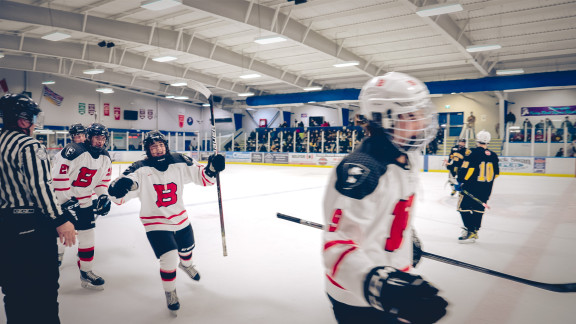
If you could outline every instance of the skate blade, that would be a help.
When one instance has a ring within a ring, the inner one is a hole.
[[[461,244],[468,244],[475,243],[475,239],[469,239],[467,240],[462,240],[458,242]]]
[[[104,286],[102,285],[98,286],[92,285],[88,283],[84,282],[81,282],[81,286],[84,288],[92,290],[96,290],[99,291],[104,290]]]
[[[173,317],[177,317],[178,315],[178,310],[170,310],[170,312]]]

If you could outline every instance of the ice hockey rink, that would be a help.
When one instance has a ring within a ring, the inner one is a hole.
[[[113,206],[110,214],[97,220],[95,272],[106,279],[105,291],[81,289],[74,248],[67,249],[61,270],[60,311],[62,323],[175,323],[326,324],[335,323],[328,300],[323,290],[324,278],[321,257],[321,230],[278,219],[275,214],[279,212],[321,223],[323,191],[332,168],[228,164],[221,176],[221,183],[228,255],[223,257],[216,186],[208,188],[188,184],[184,198],[197,241],[193,259],[203,278],[195,283],[181,271],[177,271],[177,291],[182,306],[176,318],[167,311],[156,260],[138,217],[140,202],[134,199],[124,206]],[[526,279],[550,283],[576,282],[576,178],[503,175],[497,179],[478,240],[475,244],[457,244],[462,220],[455,210],[457,197],[450,197],[446,173],[422,173],[422,184],[414,213],[415,225],[426,251]],[[415,271],[436,285],[450,304],[447,315],[438,323],[453,324],[481,324],[574,323],[576,316],[576,293],[551,292],[424,258]],[[115,164],[114,177],[127,166]],[[6,321],[0,311],[0,322]]]

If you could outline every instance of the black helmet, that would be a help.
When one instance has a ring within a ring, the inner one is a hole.
[[[34,124],[36,116],[41,113],[41,109],[38,107],[37,103],[27,96],[22,94],[6,94],[0,98],[0,111],[2,112],[4,127],[7,129],[22,131],[29,134],[29,131],[21,129],[17,124],[18,119],[25,119]]]
[[[148,157],[148,158],[152,158],[149,147],[156,142],[163,142],[166,148],[166,154],[169,154],[168,142],[166,139],[165,135],[164,135],[159,131],[155,130],[149,132],[145,134],[144,141],[144,148]]]
[[[74,124],[70,126],[69,133],[70,136],[73,140],[74,136],[75,136],[79,134],[86,134],[86,128],[81,124]]]
[[[466,139],[465,138],[461,138],[457,141],[460,142],[466,143]]]
[[[99,123],[93,123],[86,128],[86,142],[91,149],[98,152],[104,150],[108,145],[109,137],[109,133],[106,127],[103,125]],[[104,146],[101,148],[96,147],[92,146],[92,137],[95,136],[101,136],[99,135],[105,136],[105,141],[106,139]]]

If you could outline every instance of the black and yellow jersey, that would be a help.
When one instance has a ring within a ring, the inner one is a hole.
[[[462,183],[462,189],[468,191],[482,201],[487,202],[491,193],[494,179],[499,175],[499,167],[498,162],[499,160],[497,154],[490,150],[481,147],[477,147],[467,151],[464,157],[464,160],[458,172],[458,182]]]

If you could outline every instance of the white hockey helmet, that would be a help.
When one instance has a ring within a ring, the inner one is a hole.
[[[431,101],[428,89],[423,82],[406,74],[398,72],[389,72],[382,76],[374,77],[363,86],[359,96],[360,106],[360,112],[372,127],[382,127],[386,133],[390,135],[391,141],[401,150],[405,152],[422,149],[436,136],[438,124],[434,106]]]
[[[476,134],[476,141],[481,144],[489,144],[491,140],[491,134],[488,132],[484,130],[481,131]]]

